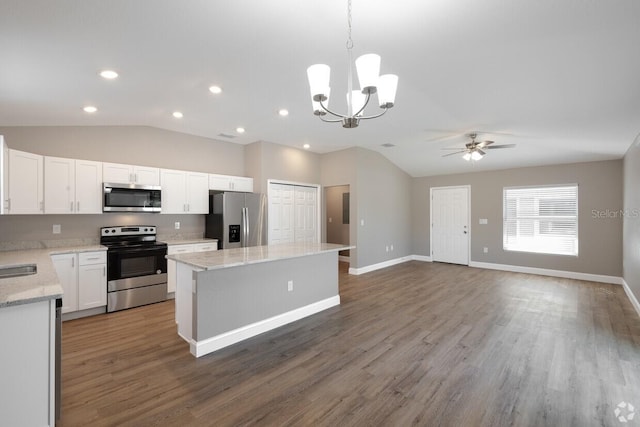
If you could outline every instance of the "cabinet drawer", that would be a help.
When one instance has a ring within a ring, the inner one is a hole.
[[[79,258],[79,265],[104,264],[106,263],[106,251],[99,252],[83,252],[78,254]]]
[[[212,251],[213,251],[218,249],[217,244],[217,242],[211,242],[213,243],[198,244],[194,245],[195,249],[195,252]]]
[[[195,251],[194,246],[195,245],[189,244],[185,245],[172,245],[168,246],[167,253],[170,254],[190,253]]]

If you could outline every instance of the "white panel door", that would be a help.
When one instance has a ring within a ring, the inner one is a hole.
[[[76,213],[91,214],[102,214],[102,197],[103,193],[102,184],[102,162],[83,160],[75,160],[75,189]]]
[[[48,156],[44,158],[44,214],[70,214],[75,212],[75,161],[72,159],[52,157]]]
[[[316,243],[318,240],[318,230],[317,226],[318,220],[317,211],[318,207],[317,202],[317,189],[313,187],[294,186],[294,193],[295,219],[295,229],[294,234],[296,242]]]
[[[432,260],[435,261],[467,265],[469,265],[469,187],[452,187],[450,188],[434,188],[430,191],[432,196],[431,207],[431,238]]]
[[[269,193],[269,210],[268,217],[269,225],[268,238],[270,244],[285,243],[294,242],[294,187],[290,185],[276,184],[270,184]]]
[[[179,214],[186,213],[186,173],[182,171],[162,169],[161,172],[162,205],[161,214]]]
[[[191,172],[186,172],[187,176],[186,181],[187,185],[186,189],[187,193],[187,213],[196,214],[209,214],[209,177],[207,173]]]

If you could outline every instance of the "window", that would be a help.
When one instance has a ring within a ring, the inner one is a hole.
[[[504,250],[564,255],[578,255],[578,185],[563,185],[561,186],[536,187],[504,188],[503,215],[503,246]]]

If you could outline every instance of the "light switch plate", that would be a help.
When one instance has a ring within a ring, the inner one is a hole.
[[[61,225],[59,224],[54,224],[52,230],[53,234],[60,234],[61,232]]]
[[[479,220],[479,224],[483,224],[484,225],[488,224],[488,219],[484,218],[480,218]]]

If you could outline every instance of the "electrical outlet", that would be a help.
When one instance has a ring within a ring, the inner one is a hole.
[[[389,252],[389,247],[387,244],[386,248],[386,252]]]
[[[60,234],[61,232],[61,225],[59,224],[54,224],[52,230],[53,234]]]
[[[180,222],[176,222],[175,221],[174,226],[176,230],[180,229]]]
[[[394,249],[393,243],[390,247],[390,250],[393,251]]]
[[[485,225],[488,224],[488,219],[484,218],[480,218],[479,220],[479,224]]]
[[[294,281],[290,280],[288,282],[288,290],[289,292],[293,291],[293,282]]]
[[[361,222],[361,226],[364,226],[364,219],[361,219],[360,224]]]
[[[483,250],[484,253],[488,253],[488,247],[484,247]]]
[[[332,223],[332,217],[329,217],[328,220],[329,223]]]

